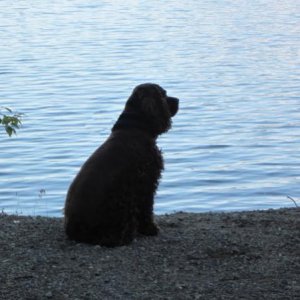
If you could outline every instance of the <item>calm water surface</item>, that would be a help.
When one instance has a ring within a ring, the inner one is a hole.
[[[0,5],[0,105],[10,107],[24,113],[23,126],[16,137],[9,138],[0,130],[0,208],[7,212],[36,215],[61,216],[67,188],[84,161],[107,137],[127,98],[135,85],[145,82],[156,82],[181,99],[180,113],[175,117],[173,129],[157,141],[164,152],[166,167],[156,199],[156,214],[181,210],[190,211],[260,209],[293,206],[287,195],[300,199],[300,2],[295,0],[215,1],[147,1],[121,0],[111,1],[67,0],[41,1],[1,0]]]

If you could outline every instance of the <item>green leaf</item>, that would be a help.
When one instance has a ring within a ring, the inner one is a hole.
[[[9,136],[11,136],[14,134],[16,134],[16,129],[19,129],[22,124],[21,118],[23,114],[21,113],[13,113],[13,111],[9,108],[0,106],[0,116],[1,116],[0,121],[0,125],[2,125]],[[9,114],[4,114],[6,113],[1,112],[1,110],[9,112]]]
[[[12,110],[11,109],[7,107],[3,107],[3,108],[11,113],[12,113]]]
[[[8,135],[11,137],[13,133],[15,134],[16,133],[15,129],[9,126],[6,126],[5,128]]]

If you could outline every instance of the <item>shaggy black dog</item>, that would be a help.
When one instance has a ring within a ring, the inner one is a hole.
[[[67,236],[72,240],[111,247],[124,245],[130,243],[137,233],[148,235],[156,235],[159,231],[153,220],[153,207],[154,197],[163,166],[163,159],[161,153],[156,145],[156,138],[171,128],[171,118],[177,113],[179,99],[166,96],[166,91],[156,84],[147,83],[136,86],[127,102],[124,110],[113,127],[111,134],[104,144],[99,147],[85,163],[71,185],[68,192],[65,207],[65,228]]]

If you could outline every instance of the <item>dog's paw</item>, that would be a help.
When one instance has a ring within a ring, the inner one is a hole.
[[[154,236],[158,234],[159,232],[159,227],[154,223],[148,223],[150,224],[145,224],[142,226],[140,226],[138,230],[140,234],[151,236]]]

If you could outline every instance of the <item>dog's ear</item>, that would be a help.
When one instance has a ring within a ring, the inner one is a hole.
[[[155,116],[159,116],[161,113],[163,103],[162,100],[162,95],[163,97],[161,90],[162,90],[158,85],[154,84],[144,84],[139,88],[138,92],[140,92],[139,96],[141,100],[141,107],[144,112],[149,115]]]
[[[144,96],[144,92],[138,85],[132,92],[132,93],[128,99],[127,102],[126,107],[130,108],[134,108],[137,109],[141,107],[142,100]]]
[[[133,91],[127,102],[127,105],[133,108],[138,109],[149,115],[154,115],[159,114],[159,107],[161,95],[157,89],[156,85],[152,84],[142,84],[138,86],[133,90]]]
[[[143,111],[148,115],[156,116],[160,114],[160,112],[161,106],[159,102],[156,98],[152,96],[152,97],[147,96],[143,98],[141,104],[142,111]]]
[[[136,87],[135,87],[132,93],[132,97],[135,99],[137,100],[135,101],[140,101],[144,98],[145,92],[144,88],[140,87],[142,86],[138,86]]]

